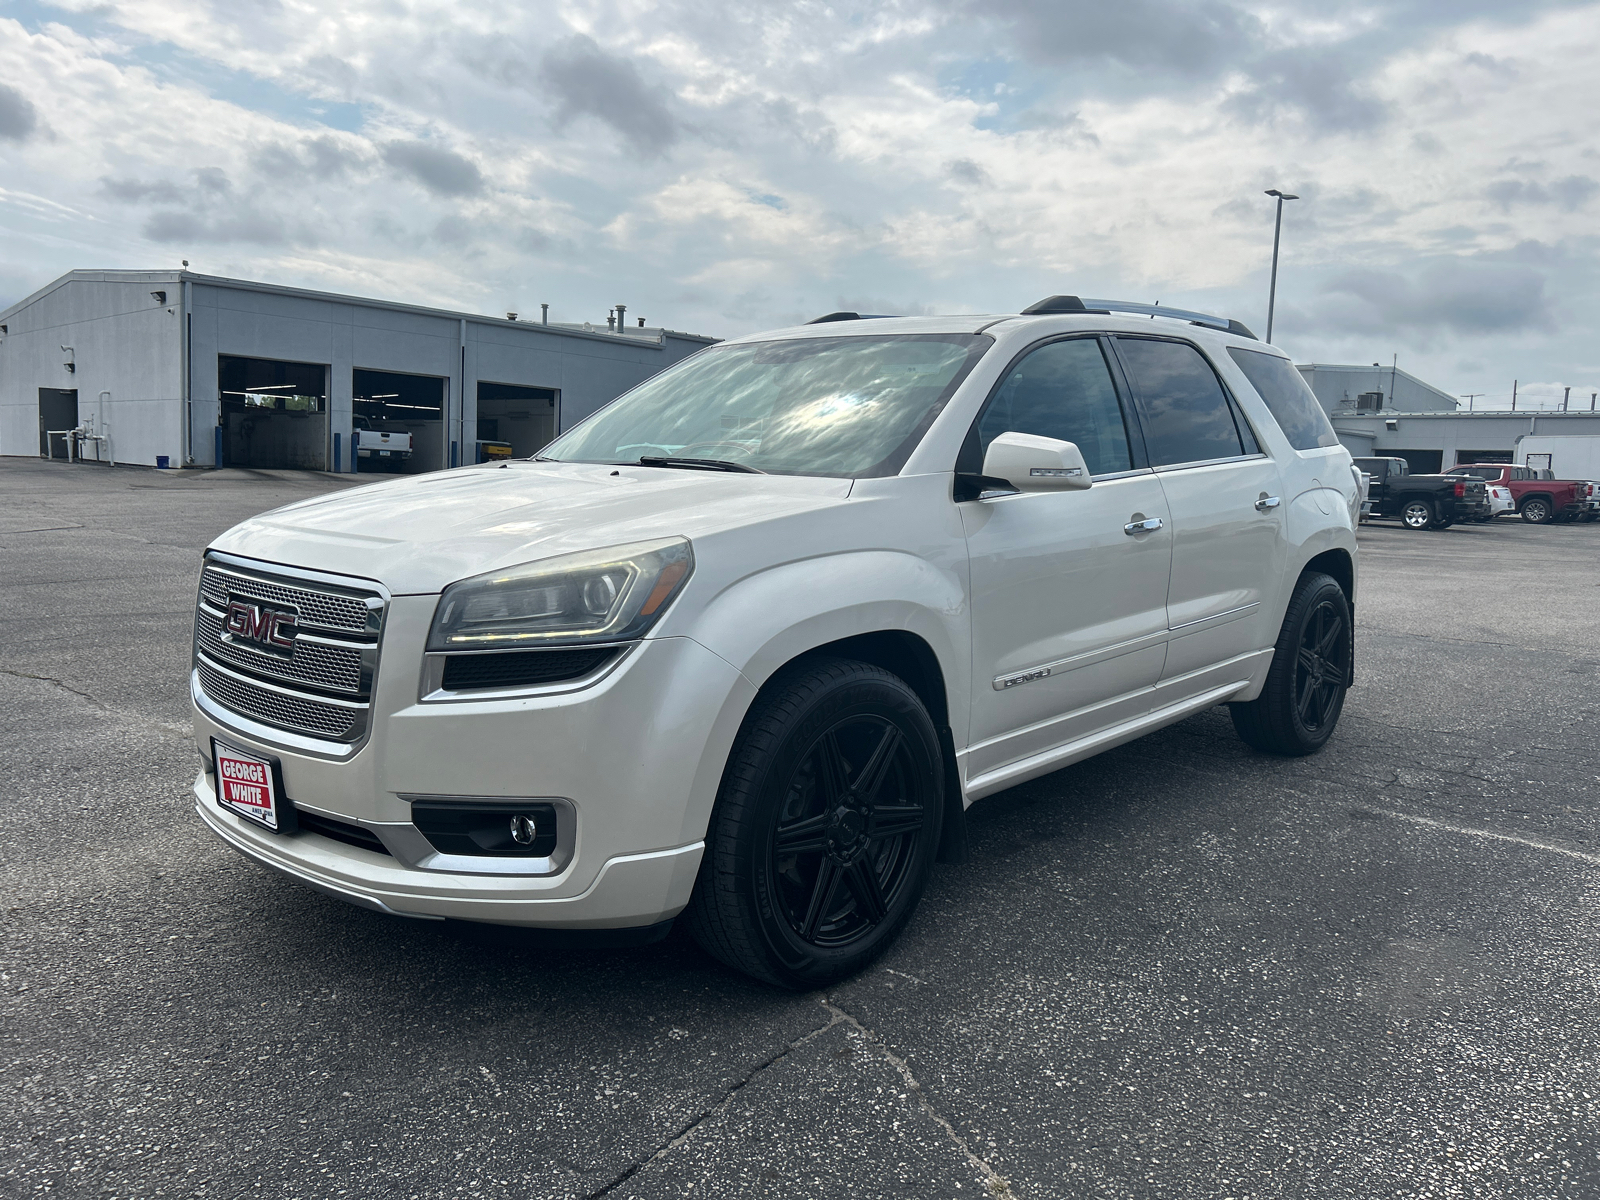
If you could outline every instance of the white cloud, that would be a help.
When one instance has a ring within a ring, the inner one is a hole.
[[[897,296],[945,310],[1006,310],[1063,290],[1187,304],[1263,324],[1273,185],[1301,193],[1285,214],[1279,339],[1301,358],[1370,360],[1400,350],[1418,373],[1455,392],[1526,374],[1588,376],[1586,328],[1599,316],[1600,245],[1590,232],[1600,200],[1598,4],[1325,0],[1262,7],[1220,0],[1155,5],[924,3],[762,6],[646,0],[622,10],[414,0],[172,5],[169,0],[70,0],[53,23],[0,19],[0,217],[13,235],[0,283],[17,296],[73,266],[145,266],[187,256],[201,269],[491,311],[528,310],[543,299],[558,319],[599,319],[619,297],[654,321],[726,335],[838,307],[840,297]]]

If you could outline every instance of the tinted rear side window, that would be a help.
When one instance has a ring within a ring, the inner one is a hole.
[[[1195,348],[1185,343],[1119,337],[1117,344],[1140,398],[1146,443],[1151,467],[1239,456],[1245,451],[1228,399],[1212,367]]]
[[[1227,351],[1263,400],[1293,447],[1298,451],[1338,445],[1338,440],[1324,411],[1298,370],[1286,359],[1261,352],[1231,347]]]
[[[1098,340],[1090,338],[1052,342],[1028,354],[1012,368],[979,420],[980,457],[996,437],[1005,432],[1017,432],[1074,442],[1083,455],[1092,476],[1123,471],[1131,467],[1128,438],[1118,398]]]

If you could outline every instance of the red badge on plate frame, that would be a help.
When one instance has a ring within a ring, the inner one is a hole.
[[[241,751],[214,738],[212,744],[215,767],[216,796],[219,806],[272,832],[278,833],[293,832],[296,827],[293,805],[285,799],[279,761],[276,757]]]

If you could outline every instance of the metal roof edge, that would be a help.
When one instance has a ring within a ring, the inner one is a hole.
[[[574,337],[616,344],[623,339],[618,334],[556,328],[533,322],[514,322],[484,314],[438,308],[235,278],[209,275],[182,269],[174,271],[155,271],[104,269],[74,269],[0,312],[0,319],[26,307],[62,286],[75,281],[107,281],[136,282],[174,281],[315,300],[456,320],[464,320],[492,327],[507,327],[538,332],[553,336]],[[626,344],[647,349],[661,349],[667,336],[713,345],[722,339],[662,329],[663,340],[630,339]]]

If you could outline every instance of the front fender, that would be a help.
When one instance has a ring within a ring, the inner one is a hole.
[[[728,661],[758,689],[785,664],[810,650],[848,637],[888,630],[905,631],[921,638],[934,651],[943,673],[951,725],[960,739],[966,729],[970,673],[966,648],[967,604],[964,580],[955,562],[943,568],[911,553],[881,549],[860,550],[788,562],[740,579],[721,592],[682,631]]]

